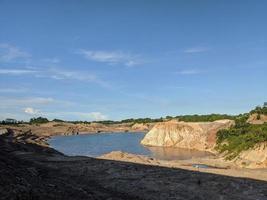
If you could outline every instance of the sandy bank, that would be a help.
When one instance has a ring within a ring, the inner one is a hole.
[[[197,171],[223,175],[237,177],[243,177],[267,181],[267,169],[251,169],[241,168],[236,165],[233,161],[226,161],[222,159],[224,158],[219,158],[215,156],[204,157],[200,158],[194,158],[187,160],[176,160],[172,161],[160,160],[153,158],[141,155],[137,155],[123,152],[119,151],[114,151],[103,155],[98,158],[110,160],[124,161],[127,162],[138,163],[147,165],[160,166],[171,168],[176,168],[189,170],[193,171]],[[191,165],[197,164],[206,165],[210,168],[202,168],[200,167],[198,168]]]

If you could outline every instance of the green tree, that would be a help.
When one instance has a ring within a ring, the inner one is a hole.
[[[30,119],[30,123],[33,124],[46,123],[50,121],[46,118],[42,117],[37,117],[39,118],[32,118]]]
[[[64,120],[58,119],[54,119],[51,121],[56,122],[64,122]]]

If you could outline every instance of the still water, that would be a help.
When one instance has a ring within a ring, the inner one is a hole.
[[[51,147],[67,155],[76,155],[89,156],[96,157],[109,152],[114,151],[121,151],[130,153],[135,154],[144,155],[164,160],[176,160],[189,159],[193,157],[203,157],[212,155],[206,152],[176,148],[156,147],[147,147],[140,144],[140,142],[143,138],[145,134],[143,133],[132,133],[108,133],[88,134],[84,135],[62,136],[57,136],[53,137],[48,141]]]

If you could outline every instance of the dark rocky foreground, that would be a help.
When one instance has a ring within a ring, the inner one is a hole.
[[[22,140],[16,140],[10,135],[0,136],[0,199],[28,200],[49,199],[103,199],[116,200],[123,199],[127,200],[134,199],[146,199],[165,200],[169,199],[190,200],[209,200],[240,200],[248,199],[255,200],[267,200],[267,182],[241,178],[237,178],[205,173],[196,172],[179,169],[175,169],[122,162],[103,160],[85,157],[67,157],[56,151],[47,147],[25,142]]]

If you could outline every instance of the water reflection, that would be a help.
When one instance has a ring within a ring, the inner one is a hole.
[[[184,160],[199,157],[205,157],[214,155],[208,152],[193,150],[180,148],[166,147],[145,147],[151,152],[151,156],[157,158],[157,159],[168,160]]]

